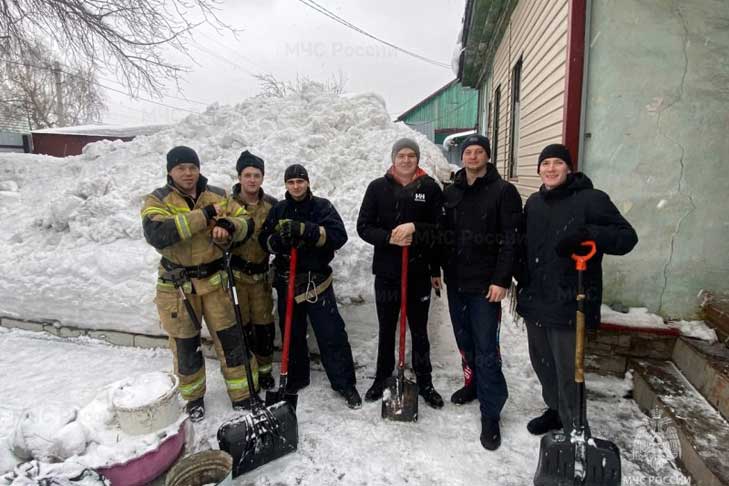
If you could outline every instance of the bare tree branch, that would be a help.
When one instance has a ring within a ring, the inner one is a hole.
[[[131,95],[138,95],[141,91],[160,96],[167,80],[176,81],[185,68],[166,60],[165,51],[168,47],[189,56],[186,45],[194,29],[204,23],[236,33],[234,29],[221,21],[216,12],[222,0],[0,0],[0,56],[5,59],[20,59],[31,49],[36,38],[47,38],[51,42],[53,50],[64,53],[64,65],[73,60],[83,60],[98,71],[101,66],[110,67],[127,87]]]
[[[271,73],[258,74],[253,77],[258,80],[260,91],[258,96],[265,97],[283,98],[292,95],[305,96],[311,93],[330,93],[339,95],[345,92],[346,80],[344,76],[340,70],[337,76],[333,76],[329,79],[325,81],[317,81],[305,76],[297,75],[296,80],[292,82],[280,81]]]
[[[18,120],[29,119],[32,129],[44,128],[56,126],[61,122],[65,125],[76,125],[97,122],[105,108],[93,64],[84,65],[80,63],[60,69],[54,67],[58,60],[47,46],[36,40],[27,52],[27,60],[21,59],[0,61],[0,89],[11,98],[13,102],[3,102],[0,106],[0,113],[8,118]],[[60,77],[60,95],[64,113],[63,120],[59,120],[59,115],[56,111],[57,91],[58,86],[53,72]]]

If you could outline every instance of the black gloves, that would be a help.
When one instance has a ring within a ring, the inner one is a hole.
[[[311,222],[304,222],[303,225],[302,239],[305,243],[313,246],[317,243],[320,237],[319,225]]]
[[[559,257],[570,257],[572,254],[585,255],[590,252],[590,248],[581,245],[582,242],[593,239],[588,229],[584,226],[580,226],[560,240],[555,247],[555,251]]]
[[[222,228],[228,232],[229,236],[230,237],[231,237],[235,234],[236,228],[234,224],[230,221],[227,219],[223,218],[216,220],[215,226],[218,227]]]
[[[279,222],[279,232],[283,244],[289,247],[294,246],[299,246],[304,229],[304,224],[300,222],[288,219]]]
[[[281,243],[285,246],[289,248],[293,246],[301,246],[302,244],[315,245],[320,236],[318,224],[310,222],[303,222],[287,219],[279,221],[276,227],[276,230],[281,239]]]
[[[214,205],[210,204],[202,208],[202,210],[207,220],[208,221],[212,220],[216,215],[217,217],[217,212]]]

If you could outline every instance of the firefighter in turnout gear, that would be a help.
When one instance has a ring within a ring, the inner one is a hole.
[[[237,410],[250,406],[249,384],[246,378],[244,360],[249,358],[253,369],[254,383],[258,379],[256,358],[245,356],[242,329],[235,324],[234,309],[226,291],[226,279],[221,250],[214,242],[241,242],[251,237],[254,228],[253,223],[239,204],[228,198],[224,190],[207,184],[207,179],[200,174],[200,162],[195,150],[180,145],[167,153],[167,185],[146,196],[141,214],[145,239],[162,255],[155,299],[162,327],[168,335],[181,395],[188,402],[186,408],[193,422],[202,420],[205,411],[203,398],[206,390],[205,363],[201,349],[200,322],[204,319],[213,342],[230,399]]]
[[[259,382],[262,389],[271,389],[275,384],[272,373],[273,350],[275,334],[273,311],[272,285],[269,276],[269,254],[259,243],[258,236],[271,208],[278,203],[276,199],[264,193],[261,187],[264,175],[264,160],[245,150],[240,156],[235,166],[240,180],[233,188],[233,197],[247,212],[254,222],[255,227],[253,237],[234,248],[232,260],[244,329],[249,339],[258,364]]]

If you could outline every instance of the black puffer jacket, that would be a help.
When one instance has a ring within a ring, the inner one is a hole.
[[[444,270],[446,283],[461,292],[485,293],[492,284],[506,288],[510,287],[516,259],[521,223],[521,198],[516,188],[510,183],[502,179],[494,165],[489,163],[486,174],[469,186],[464,168],[457,172],[453,184],[444,190],[445,209],[442,238],[444,249]]]
[[[289,248],[276,248],[269,244],[269,239],[272,235],[279,220],[288,219],[304,222],[311,222],[325,228],[326,238],[322,246],[310,245],[301,246],[298,251],[297,274],[312,272],[312,277],[317,283],[331,274],[332,270],[329,264],[333,259],[335,251],[341,248],[348,239],[345,227],[340,215],[329,200],[314,196],[309,191],[303,201],[296,201],[286,192],[285,199],[279,202],[270,210],[259,236],[260,245],[275,253],[274,265],[276,272],[276,278],[285,282],[288,273],[289,257]]]
[[[374,180],[369,184],[362,202],[357,222],[357,230],[360,237],[374,246],[372,270],[375,275],[396,278],[400,278],[402,248],[389,243],[391,231],[399,224],[413,222],[416,229],[409,252],[409,264],[408,271],[410,275],[440,276],[440,267],[437,257],[438,224],[442,210],[443,194],[436,181],[421,170],[417,178],[409,184],[404,186],[397,182],[391,172]]]
[[[581,227],[587,228],[590,236],[596,243],[597,253],[588,263],[584,276],[586,326],[594,329],[600,324],[600,307],[602,300],[602,270],[601,265],[603,254],[622,255],[631,251],[638,241],[636,232],[620,213],[606,193],[595,189],[589,178],[581,173],[569,174],[567,181],[561,186],[549,191],[542,187],[527,200],[525,207],[526,245],[524,274],[519,283],[517,312],[527,320],[549,327],[574,327],[576,311],[577,274],[573,259],[558,256],[554,250],[558,242]]]

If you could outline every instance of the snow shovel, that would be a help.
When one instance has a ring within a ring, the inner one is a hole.
[[[552,432],[541,439],[539,463],[534,480],[534,486],[621,486],[621,463],[619,448],[610,441],[591,437],[586,428],[586,405],[584,375],[585,320],[584,309],[585,294],[583,284],[583,274],[587,267],[586,262],[596,254],[595,241],[586,241],[581,244],[591,250],[584,256],[573,254],[572,258],[576,263],[578,281],[576,324],[575,380],[577,387],[576,399],[578,413],[575,419],[574,428],[569,438],[563,433]]]
[[[418,385],[405,378],[405,353],[407,310],[407,285],[408,267],[409,247],[405,246],[402,250],[401,293],[399,346],[399,355],[397,376],[386,378],[382,404],[382,418],[393,421],[408,422],[416,422],[418,417]]]
[[[253,377],[249,359],[249,350],[245,332],[242,335],[245,368],[247,380],[250,388],[251,413],[231,419],[221,425],[217,433],[217,437],[220,449],[230,454],[233,459],[233,478],[270,462],[297,449],[298,441],[298,426],[294,409],[288,401],[265,407],[253,387]],[[224,259],[228,280],[228,287],[232,299],[237,325],[242,328],[242,322],[234,277],[230,263],[231,253],[229,248],[223,248]]]
[[[288,361],[290,349],[291,330],[292,326],[295,291],[295,279],[298,253],[296,247],[292,247],[290,253],[288,284],[286,299],[286,309],[283,340],[283,345],[279,383],[279,389],[276,391],[267,391],[265,400],[267,406],[284,401],[289,402],[295,411],[296,408],[298,395],[294,393],[287,393],[286,388],[288,377]]]

